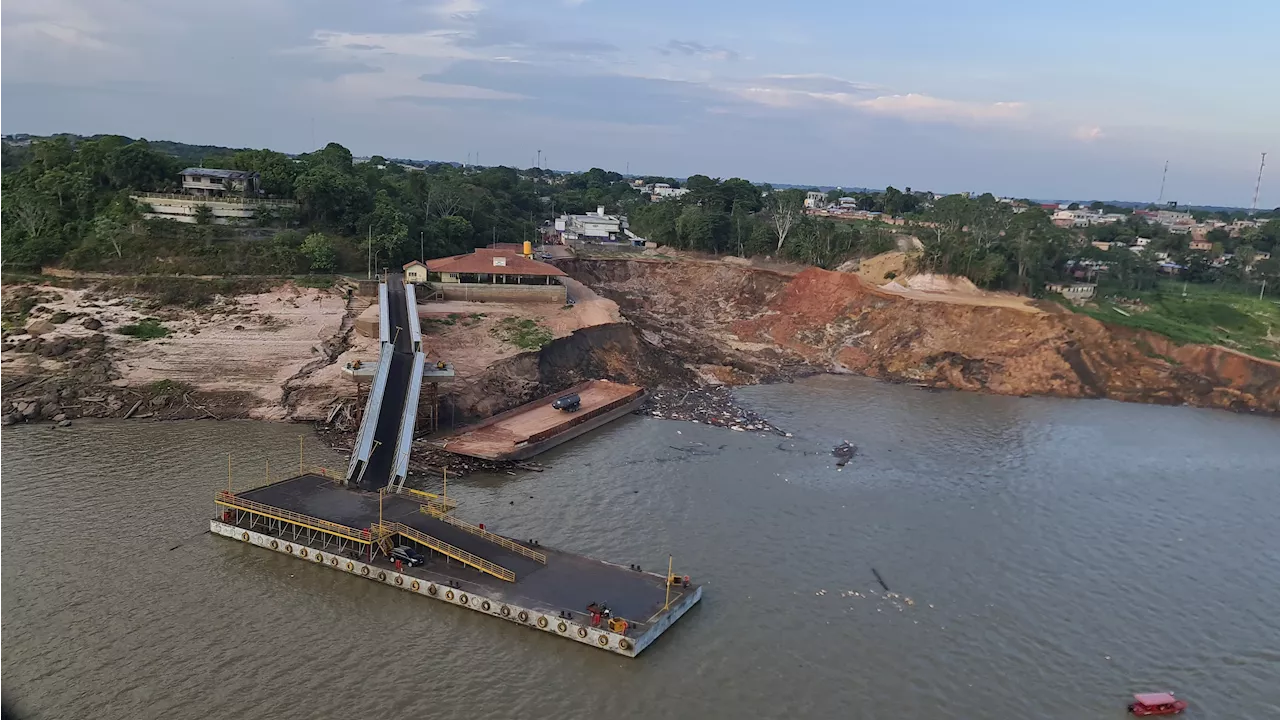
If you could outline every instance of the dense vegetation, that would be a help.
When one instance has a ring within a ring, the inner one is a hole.
[[[379,157],[356,163],[348,149],[333,143],[315,152],[294,157],[268,150],[243,150],[130,140],[119,136],[59,137],[3,147],[3,261],[5,269],[31,270],[50,262],[77,269],[130,273],[236,275],[360,272],[369,267],[395,266],[410,259],[460,253],[491,242],[535,239],[542,224],[560,213],[586,213],[599,207],[629,216],[634,233],[675,249],[745,256],[767,256],[830,268],[850,258],[891,250],[904,233],[916,236],[924,248],[913,261],[915,270],[964,275],[982,287],[1040,294],[1046,282],[1066,278],[1088,260],[1106,265],[1101,277],[1106,293],[1151,291],[1162,276],[1152,254],[1098,250],[1084,240],[1130,242],[1141,236],[1187,269],[1182,276],[1191,282],[1245,288],[1267,283],[1280,291],[1280,257],[1254,262],[1258,252],[1279,252],[1280,219],[1236,236],[1219,229],[1210,233],[1215,253],[1189,251],[1187,235],[1177,236],[1138,217],[1081,232],[1056,228],[1038,205],[1022,212],[990,195],[941,197],[898,189],[851,193],[859,208],[908,219],[905,227],[813,217],[802,212],[803,189],[778,190],[737,178],[722,180],[696,174],[683,182],[687,195],[653,203],[620,174],[597,169],[560,175],[536,168],[462,168],[446,163],[417,167]],[[176,191],[179,170],[192,164],[257,171],[268,197],[297,200],[294,208],[259,208],[258,228],[244,228],[143,220],[140,206],[128,197],[132,191]],[[1098,202],[1094,210],[1131,212]],[[1210,260],[1225,253],[1234,257],[1212,265]],[[678,185],[671,178],[644,178]]]

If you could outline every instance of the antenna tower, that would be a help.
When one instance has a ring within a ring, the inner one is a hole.
[[[1265,160],[1267,153],[1263,152],[1261,155],[1261,160],[1250,212],[1251,215],[1256,213],[1261,183],[1265,166]]]
[[[1156,204],[1160,205],[1163,201],[1164,194],[1169,162],[1167,159],[1163,171],[1159,195]]]

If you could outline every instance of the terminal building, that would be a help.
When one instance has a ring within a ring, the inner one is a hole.
[[[425,268],[426,283],[445,300],[521,302],[546,302],[563,304],[567,303],[567,288],[558,280],[567,274],[555,266],[532,259],[523,252],[507,246],[479,248],[471,253],[428,260],[424,263],[413,261],[405,266],[406,277],[419,278]]]

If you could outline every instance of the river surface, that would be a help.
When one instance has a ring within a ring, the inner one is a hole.
[[[676,571],[706,583],[704,600],[637,659],[628,660],[204,533],[232,451],[236,485],[247,486],[297,467],[299,426],[244,422],[83,422],[68,430],[16,426],[3,431],[3,699],[26,717],[53,718],[722,718],[1121,718],[1130,692],[1172,690],[1191,702],[1191,718],[1280,718],[1280,421],[1208,410],[930,392],[855,378],[821,377],[793,384],[745,389],[740,400],[795,434],[787,439],[632,416],[542,456],[548,472],[466,478],[449,484],[462,516],[517,537],[657,570],[674,554]],[[846,438],[861,448],[853,463],[837,471],[829,448]],[[341,468],[343,459],[308,436],[309,460]],[[898,597],[879,590],[873,566]]]

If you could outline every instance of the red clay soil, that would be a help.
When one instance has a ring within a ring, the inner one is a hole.
[[[652,336],[674,346],[679,342],[715,346],[707,355],[748,356],[759,364],[772,347],[815,368],[935,386],[1009,394],[1109,398],[1126,401],[1183,404],[1280,414],[1280,364],[1247,356],[1222,347],[1176,344],[1154,333],[1106,325],[1085,315],[1069,313],[1031,313],[1012,308],[919,301],[896,296],[863,283],[853,274],[811,269],[790,276],[731,266],[689,273],[677,263],[645,263],[618,261],[578,261],[568,272],[619,303],[625,315]]]

